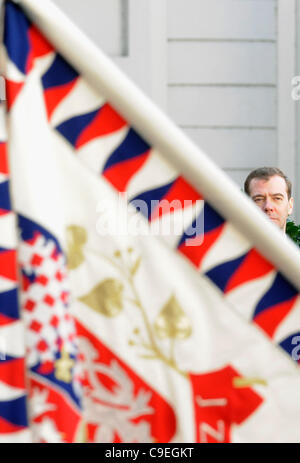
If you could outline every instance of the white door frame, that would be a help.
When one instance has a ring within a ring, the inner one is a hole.
[[[128,56],[116,57],[113,61],[146,92],[163,110],[166,110],[167,80],[167,38],[166,25],[167,21],[166,12],[166,0],[128,0]]]
[[[277,164],[289,178],[293,185],[294,196],[297,200],[294,215],[299,221],[300,213],[300,188],[296,188],[297,173],[296,152],[296,103],[292,98],[291,94],[292,90],[291,82],[296,73],[296,0],[278,0],[277,3],[277,27],[278,32],[277,37],[277,117],[278,150]]]

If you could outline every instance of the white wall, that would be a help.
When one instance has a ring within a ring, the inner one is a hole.
[[[276,69],[276,0],[168,0],[168,108],[170,116],[235,180],[242,185],[244,178],[251,169],[263,165],[275,165],[277,160],[277,141],[276,126],[277,122]]]

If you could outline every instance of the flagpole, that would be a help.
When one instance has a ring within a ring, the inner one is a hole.
[[[96,89],[134,126],[150,145],[154,147],[198,190],[203,194],[219,213],[235,225],[238,230],[248,238],[251,243],[260,251],[300,290],[300,253],[291,240],[285,240],[280,230],[276,228],[254,204],[239,189],[218,166],[217,166],[157,107],[115,66],[77,26],[73,24],[63,12],[49,0],[13,0],[24,8],[27,14],[57,49],[70,63]]]

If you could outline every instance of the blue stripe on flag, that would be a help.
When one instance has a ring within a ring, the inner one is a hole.
[[[27,397],[23,396],[16,399],[9,401],[0,401],[0,417],[4,418],[7,421],[13,424],[13,425],[25,427],[28,425],[26,405],[26,398]]]
[[[216,229],[224,223],[225,221],[221,215],[216,212],[206,201],[204,206],[198,217],[193,222],[187,229],[182,236],[179,241],[177,247],[180,247],[187,239],[191,239],[196,236],[199,235],[199,231],[205,232],[204,234]],[[203,221],[203,230],[199,230],[196,228],[197,221],[201,223],[201,218],[199,221],[199,217],[202,214],[204,214]],[[195,233],[195,229],[197,229],[197,233]]]
[[[44,74],[42,78],[42,82],[44,89],[50,88],[63,85],[69,83],[78,77],[79,75],[62,57],[61,55],[57,54],[52,64],[45,74]]]
[[[5,182],[0,183],[0,209],[10,211],[11,209],[11,205],[9,189],[9,181],[5,181]]]
[[[179,247],[188,239],[190,240],[194,238],[199,235],[199,231],[197,227],[196,228],[197,222],[198,221],[199,223],[199,218],[203,213],[203,211],[201,211],[201,212],[198,216],[186,230],[180,239],[177,245],[177,247]]]
[[[76,143],[81,134],[94,119],[99,112],[99,108],[92,112],[77,116],[74,117],[65,121],[56,127],[56,129],[74,148],[76,145]]]
[[[32,366],[31,371],[38,375],[38,376],[42,378],[46,378],[50,383],[54,384],[58,387],[60,387],[63,391],[67,393],[70,398],[74,401],[78,408],[81,408],[81,404],[80,399],[76,394],[73,387],[73,383],[67,383],[57,379],[55,375],[55,371],[52,372],[48,374],[43,373],[42,376],[39,371],[41,364],[39,363],[33,367]],[[76,361],[76,360],[73,355],[69,356],[74,360]],[[59,359],[61,355],[56,355],[57,359]]]
[[[130,203],[136,207],[140,212],[150,220],[153,213],[159,203],[168,192],[175,182],[175,181],[172,182],[155,189],[151,190],[145,192],[140,194],[131,200],[130,199]],[[147,208],[140,208],[140,201],[146,202]]]
[[[210,203],[205,202],[204,209],[203,208],[204,218],[204,233],[207,233],[217,228],[222,225],[225,221],[223,217],[218,213],[216,211],[213,207],[208,204]]]
[[[18,319],[19,317],[18,295],[17,289],[12,289],[12,290],[0,293],[0,314],[2,314],[6,316],[14,319]]]
[[[109,168],[117,164],[143,154],[148,151],[149,151],[150,147],[138,134],[136,131],[131,128],[128,132],[127,136],[125,138],[121,144],[111,155],[108,159],[103,169],[103,173]]]
[[[288,337],[279,344],[295,361],[299,361],[300,359],[300,332],[296,332]]]
[[[257,305],[254,314],[254,318],[259,314],[265,310],[273,306],[284,302],[289,300],[294,297],[298,294],[297,290],[278,272],[274,281],[270,288],[264,295]]]
[[[244,261],[247,254],[231,261],[226,262],[217,266],[205,273],[207,277],[211,279],[224,293],[230,280],[240,266]]]
[[[30,44],[28,35],[28,31],[30,24],[20,8],[17,5],[10,2],[6,2],[5,15],[5,22],[4,41],[9,57],[20,71],[26,75],[26,70],[28,58],[30,51]]]
[[[18,215],[18,223],[19,227],[21,230],[21,236],[22,240],[27,241],[33,238],[36,233],[38,232],[42,234],[47,240],[53,240],[55,244],[58,251],[62,253],[63,252],[59,243],[57,239],[49,232],[44,228],[36,223],[25,217],[21,215]]]

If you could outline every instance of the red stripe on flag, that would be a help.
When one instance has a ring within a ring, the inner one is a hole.
[[[31,46],[27,57],[26,67],[25,70],[26,74],[29,74],[33,67],[34,61],[34,59],[32,47]]]
[[[12,387],[21,389],[25,389],[25,368],[24,359],[23,358],[19,359],[15,359],[7,361],[0,361],[0,381]]]
[[[199,246],[187,246],[186,244],[182,244],[178,249],[181,253],[187,257],[197,268],[199,268],[204,257],[216,240],[218,239],[224,228],[224,223],[222,225],[215,229],[205,234],[202,244],[200,242]],[[195,240],[199,239],[199,237],[196,237]]]
[[[17,319],[9,317],[5,315],[0,313],[0,326],[2,326],[7,325],[16,321]]]
[[[9,172],[8,166],[7,151],[7,147],[6,143],[1,143],[0,146],[0,173],[7,175]]]
[[[4,209],[0,209],[0,217],[8,214],[12,212],[9,210]]]
[[[267,334],[272,338],[279,324],[281,323],[291,310],[297,298],[297,295],[288,301],[283,302],[276,305],[270,308],[265,310],[254,318],[254,322]]]
[[[53,48],[50,44],[41,34],[33,25],[28,31],[28,34],[30,42],[30,50],[27,58],[26,71],[27,75],[32,69],[34,64],[34,60],[45,55],[46,54],[52,52]]]
[[[44,95],[48,119],[49,121],[54,111],[59,104],[70,92],[78,81],[78,77],[71,82],[57,87],[51,88],[44,90]]]
[[[8,251],[0,252],[0,276],[8,279],[13,281],[17,281],[17,268],[16,255],[16,251],[14,250],[10,250]]]
[[[4,419],[5,418],[0,417],[0,435],[1,433],[4,434],[12,433],[25,429],[27,429],[23,426],[18,426],[11,423]]]
[[[157,208],[153,212],[151,217],[151,221],[156,219],[167,213],[170,213],[170,207],[173,200],[174,202],[172,205],[172,211],[183,209],[187,208],[191,206],[198,200],[203,199],[201,195],[188,183],[186,181],[183,177],[179,177],[174,183],[162,200],[169,202],[164,205],[159,204]]]
[[[22,89],[24,85],[24,82],[16,82],[6,79],[6,95],[7,107],[8,111],[9,111],[15,102],[17,97]]]
[[[76,148],[79,148],[90,141],[98,137],[107,135],[115,132],[121,129],[127,125],[127,123],[109,104],[105,104],[99,111],[97,115],[90,125],[84,130],[78,139],[76,143]]]
[[[126,191],[127,185],[131,179],[134,174],[140,169],[149,157],[150,150],[141,155],[135,157],[129,160],[121,162],[107,169],[103,174],[103,175],[118,191],[122,192]]]
[[[269,273],[274,270],[274,266],[261,255],[255,248],[250,251],[241,265],[229,281],[226,287],[224,292],[227,293],[234,289],[242,284],[261,277],[265,276]]]
[[[52,45],[45,38],[35,26],[31,26],[31,27],[28,32],[30,41],[31,42],[32,52],[33,59],[41,57],[53,51],[54,51],[54,49]]]

